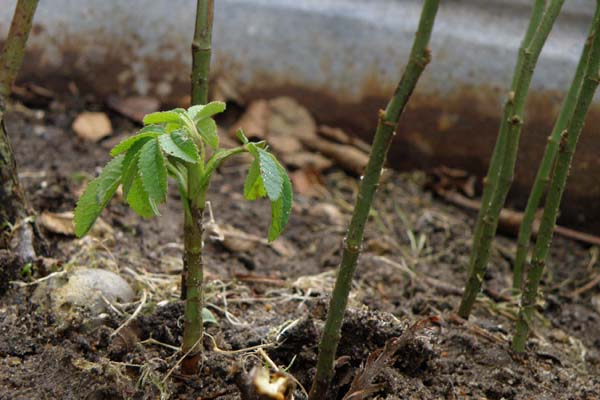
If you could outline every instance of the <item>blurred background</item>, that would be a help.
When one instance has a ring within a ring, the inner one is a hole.
[[[413,0],[217,0],[213,36],[212,95],[245,109],[256,99],[286,95],[294,98],[312,114],[318,124],[332,125],[368,141],[375,127],[377,109],[384,106],[399,78],[406,62],[422,1]],[[18,86],[36,85],[58,95],[62,93],[94,96],[95,101],[117,111],[127,99],[129,109],[165,108],[189,103],[190,46],[195,6],[193,0],[47,0],[40,2]],[[499,117],[529,13],[530,0],[447,0],[442,3],[432,40],[433,63],[427,68],[403,118],[389,159],[391,165],[402,170],[422,169],[427,171],[444,166],[480,176],[485,170],[498,129]],[[529,98],[516,179],[509,204],[521,209],[564,94],[572,76],[593,10],[593,0],[568,0],[538,63]],[[600,233],[600,206],[595,205],[600,197],[600,141],[596,131],[600,129],[600,112],[596,103],[590,111],[563,204],[562,224]],[[15,1],[0,0],[0,31],[7,32]]]

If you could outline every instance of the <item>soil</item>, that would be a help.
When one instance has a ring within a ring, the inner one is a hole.
[[[202,367],[199,376],[181,376],[178,370],[183,304],[178,300],[181,265],[181,209],[174,190],[159,219],[142,220],[116,198],[101,217],[113,228],[103,239],[82,239],[46,232],[51,252],[27,273],[6,250],[1,255],[3,288],[8,279],[34,283],[27,286],[12,284],[0,299],[0,399],[239,399],[253,366],[272,362],[297,380],[295,398],[304,399],[302,388],[310,388],[327,303],[340,255],[340,247],[358,182],[333,166],[320,177],[324,188],[319,196],[309,197],[296,193],[293,212],[279,248],[258,243],[249,250],[240,251],[208,239],[206,245],[206,303],[217,319],[205,335]],[[440,201],[424,189],[426,179],[423,173],[400,174],[391,171],[379,188],[343,330],[333,388],[327,398],[342,399],[370,354],[397,337],[405,338],[397,352],[395,361],[377,371],[373,399],[600,399],[600,288],[589,283],[599,276],[598,249],[556,238],[543,284],[545,302],[539,305],[535,331],[525,355],[516,355],[509,347],[517,304],[505,294],[510,282],[515,240],[500,236],[495,244],[482,295],[469,323],[454,316],[466,275],[474,215]],[[6,120],[27,192],[37,212],[72,210],[83,183],[107,161],[109,148],[137,128],[132,122],[105,109],[97,98],[72,96],[33,109],[14,102]],[[123,275],[146,301],[137,317],[115,335],[111,334],[140,306],[140,301],[107,309],[100,322],[84,318],[66,323],[30,302],[37,278],[75,266],[106,268]],[[209,197],[216,223],[262,237],[266,235],[270,211],[267,201],[245,202],[241,196],[246,164],[226,164],[214,179]],[[112,122],[115,134],[99,143],[82,142],[70,128],[74,117],[82,110],[106,111]]]

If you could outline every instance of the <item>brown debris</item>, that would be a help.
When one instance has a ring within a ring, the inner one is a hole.
[[[294,380],[290,375],[282,371],[271,372],[267,369],[259,365],[255,367],[248,373],[241,371],[237,372],[236,383],[240,391],[241,400],[292,400],[294,391],[296,387]]]
[[[299,139],[303,141],[312,139],[317,137],[316,132],[316,123],[308,111],[292,98],[288,97],[279,97],[269,101],[269,108],[270,114],[267,125],[269,137],[276,136],[291,136]]]
[[[327,126],[320,126],[317,134],[317,125],[308,111],[293,99],[288,97],[279,97],[271,100],[258,100],[250,104],[247,110],[229,132],[229,136],[234,136],[237,129],[242,128],[249,138],[262,140],[266,139],[269,144],[288,166],[301,169],[309,169],[319,172],[330,167],[334,162],[347,171],[356,175],[361,175],[366,165],[370,148],[366,143],[347,134],[340,129]],[[305,148],[312,151],[304,151]]]
[[[354,378],[348,392],[342,400],[362,400],[367,398],[381,388],[381,385],[375,385],[371,383],[384,368],[392,366],[398,357],[397,352],[403,347],[415,339],[416,333],[433,323],[437,323],[441,320],[437,315],[419,320],[403,332],[402,335],[386,342],[383,348],[376,350],[369,355],[363,368],[357,374]]]
[[[72,128],[77,135],[83,139],[88,141],[97,142],[103,138],[110,135],[112,132],[112,125],[110,120],[106,114],[102,112],[81,112],[75,119],[72,125]]]
[[[215,101],[221,101],[225,102],[232,101],[240,105],[244,105],[245,101],[241,94],[238,91],[234,83],[227,79],[223,77],[217,78],[212,86],[212,99]]]
[[[74,224],[73,223],[74,213],[71,211],[56,213],[44,211],[37,219],[39,226],[52,233],[68,236],[75,236]],[[90,232],[92,236],[107,238],[111,238],[113,233],[112,227],[105,222],[99,217]]]
[[[233,253],[239,253],[255,251],[258,245],[268,246],[276,253],[283,257],[291,257],[297,253],[293,245],[282,237],[281,237],[271,243],[259,236],[247,233],[230,225],[220,225],[214,222],[209,222],[206,228],[210,239],[221,244],[224,248]]]
[[[284,163],[289,166],[294,168],[314,170],[312,171],[320,172],[329,168],[333,165],[333,161],[320,154],[306,151],[300,151],[281,155],[281,157]]]
[[[356,175],[362,175],[369,158],[368,154],[357,148],[351,145],[339,144],[318,138],[313,138],[309,140],[305,139],[302,140],[304,145],[313,150],[318,151],[324,155],[331,158],[336,162],[346,171]]]
[[[295,192],[307,197],[321,198],[326,194],[326,190],[322,183],[320,174],[310,169],[300,169],[289,174]]]
[[[342,226],[345,224],[345,219],[343,215],[340,211],[335,205],[328,203],[321,203],[309,208],[308,213],[311,216],[319,218],[324,222],[328,224]]]
[[[518,234],[523,217],[523,213],[505,208],[501,210],[499,219],[498,228],[502,233],[508,234],[514,236]],[[600,246],[600,237],[556,225],[554,230],[556,234],[581,242]],[[440,190],[435,193],[441,197],[453,204],[472,210],[479,210],[480,206],[480,201],[469,199],[456,192],[451,192]],[[533,222],[532,232],[533,238],[537,235],[540,223],[539,217]]]
[[[322,136],[327,139],[343,144],[347,144],[352,145],[369,154],[371,148],[370,145],[358,138],[351,136],[339,128],[332,127],[324,125],[320,125],[318,129],[318,134]]]
[[[267,132],[267,124],[269,116],[269,108],[267,100],[258,100],[251,103],[246,111],[237,123],[233,125],[230,131],[230,136],[235,137],[235,132],[241,128],[249,138],[264,139]]]
[[[108,97],[108,106],[113,110],[132,120],[133,121],[141,124],[145,115],[159,110],[160,104],[157,98],[146,96],[132,96],[124,98],[114,96]]]

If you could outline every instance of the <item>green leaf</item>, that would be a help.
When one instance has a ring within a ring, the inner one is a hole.
[[[113,195],[121,181],[123,161],[124,161],[124,155],[120,155],[108,162],[97,179],[98,183],[97,182],[96,200],[98,205],[105,204]]]
[[[203,325],[209,326],[210,325],[218,325],[218,321],[214,315],[210,310],[206,308],[202,308],[201,315],[202,315]]]
[[[167,124],[171,123],[180,125],[183,124],[181,113],[186,111],[182,109],[175,109],[169,111],[157,112],[146,115],[143,120],[144,125],[157,124]]]
[[[187,109],[188,114],[196,124],[200,120],[211,117],[216,114],[223,112],[226,108],[226,103],[218,101],[214,101],[204,105],[195,105]]]
[[[247,142],[244,147],[246,148],[248,152],[254,156],[255,158],[259,158],[258,149],[258,148],[255,143],[251,142]]]
[[[126,199],[134,178],[138,173],[138,169],[139,151],[149,140],[153,140],[153,138],[148,137],[140,140],[135,143],[127,152],[124,159],[123,163],[122,184],[123,194]]]
[[[252,163],[249,169],[244,185],[244,196],[246,199],[251,201],[266,196],[266,193],[260,173],[260,168],[258,159],[255,159]]]
[[[145,218],[149,218],[159,214],[157,211],[155,203],[150,199],[148,194],[145,190],[139,175],[135,175],[126,199],[129,205],[136,213]]]
[[[163,135],[159,137],[159,142],[162,149],[168,155],[175,157],[184,161],[196,164],[199,160],[199,157],[197,149],[195,145],[187,136],[184,132],[176,131],[169,135]]]
[[[246,144],[250,142],[249,141],[242,128],[238,128],[236,132],[236,136],[240,141],[242,144]]]
[[[288,221],[292,206],[293,193],[291,181],[283,167],[278,162],[278,170],[283,180],[282,193],[278,200],[271,203],[272,213],[272,217],[271,224],[269,228],[268,238],[269,242],[275,241],[285,227]]]
[[[138,171],[144,189],[147,193],[150,199],[154,200],[157,204],[166,201],[167,179],[166,160],[161,150],[157,139],[151,140],[144,144],[139,152]]]
[[[77,237],[83,237],[89,231],[100,214],[110,199],[114,194],[118,186],[120,181],[109,180],[107,176],[114,177],[118,175],[117,171],[121,171],[123,160],[122,156],[109,161],[99,176],[88,184],[84,192],[78,201],[75,210],[74,217],[75,233]],[[101,197],[102,202],[99,202],[98,191],[100,182],[103,182],[103,194]],[[112,183],[107,185],[109,181]]]
[[[151,125],[143,128],[134,136],[126,138],[118,144],[111,150],[110,155],[114,157],[128,150],[133,144],[142,139],[147,138],[151,138],[160,136],[166,132],[164,128],[158,125]]]
[[[212,118],[206,118],[196,123],[196,127],[199,133],[202,137],[212,148],[216,150],[219,144],[219,138],[217,132],[217,126],[215,122]]]
[[[274,156],[265,150],[259,148],[258,151],[259,158],[260,173],[267,195],[271,201],[276,201],[281,195],[284,177],[283,179],[282,175],[279,170],[279,165]]]

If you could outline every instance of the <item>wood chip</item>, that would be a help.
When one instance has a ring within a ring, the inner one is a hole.
[[[319,152],[332,159],[341,167],[348,172],[358,175],[362,175],[369,158],[368,154],[353,146],[331,142],[327,140],[318,138],[313,138],[309,140],[303,140],[303,144],[308,147]]]
[[[147,96],[134,96],[123,98],[113,96],[108,98],[108,106],[113,110],[132,120],[133,121],[141,124],[145,115],[159,110],[160,106],[159,100],[153,97]]]
[[[67,236],[75,236],[74,224],[73,223],[74,213],[70,211],[58,213],[45,211],[40,215],[38,216],[37,221],[39,225],[49,232]],[[108,239],[109,243],[114,241],[112,227],[100,218],[98,218],[95,223],[90,232],[92,236]]]
[[[258,100],[253,102],[252,102],[246,111],[242,116],[238,122],[234,124],[229,132],[231,137],[235,137],[235,133],[239,128],[243,129],[246,135],[247,136],[252,139],[264,139],[267,132],[267,121],[269,114],[269,108],[267,100]]]
[[[83,112],[77,116],[73,123],[72,128],[78,136],[87,141],[97,142],[112,133],[112,128],[111,121],[104,112]]]

